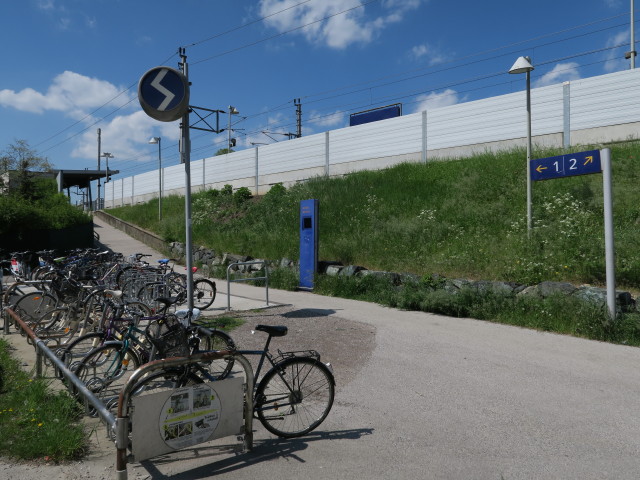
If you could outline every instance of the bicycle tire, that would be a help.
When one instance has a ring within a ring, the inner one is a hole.
[[[79,324],[79,315],[72,307],[58,307],[44,313],[31,327],[35,334],[41,338],[56,338],[59,344],[68,342],[75,334],[78,330]]]
[[[162,308],[162,304],[155,300],[160,297],[169,298],[176,294],[175,293],[170,286],[161,282],[154,282],[146,284],[138,290],[136,297],[138,300],[148,306],[152,312],[159,312]]]
[[[263,426],[270,432],[280,437],[289,438],[299,437],[308,433],[316,428],[324,421],[332,407],[335,393],[335,380],[329,368],[314,358],[306,357],[292,357],[278,363],[266,374],[257,387],[254,404],[254,410]]]
[[[105,339],[106,334],[103,332],[92,332],[75,338],[75,339],[56,351],[57,355],[66,366],[72,371],[74,371],[81,360],[89,353],[103,344]]]
[[[217,291],[215,282],[202,278],[194,281],[193,296],[193,306],[201,310],[204,310],[210,307],[215,300]]]
[[[13,310],[28,324],[34,324],[46,311],[55,309],[58,304],[57,298],[50,294],[40,291],[28,293],[16,301]]]
[[[234,351],[236,348],[235,343],[229,335],[219,330],[211,330],[204,328],[198,328],[196,334],[199,339],[199,344],[197,350],[201,351],[212,350],[227,350]],[[200,363],[202,367],[206,368],[208,377],[209,375],[214,380],[220,380],[228,377],[232,370],[234,365],[234,360],[232,357],[228,359],[219,359]]]
[[[123,342],[108,342],[88,353],[78,364],[74,369],[74,373],[87,387],[93,393],[104,402],[104,404],[110,407],[117,405],[117,401],[120,392],[132,373],[140,366],[140,360],[133,349],[125,347]]]

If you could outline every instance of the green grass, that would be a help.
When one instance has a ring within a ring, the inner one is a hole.
[[[360,172],[336,179],[317,178],[257,199],[239,202],[232,196],[201,192],[193,195],[193,242],[220,251],[272,259],[298,257],[298,212],[300,199],[317,198],[320,204],[320,259],[361,265],[370,269],[481,279],[536,283],[546,279],[603,285],[605,280],[602,175],[590,175],[533,183],[533,208],[534,228],[530,241],[526,233],[526,185],[524,152],[518,150],[499,154],[483,154],[468,159],[416,164],[403,164],[385,170]],[[639,144],[631,142],[612,148],[614,194],[614,212],[618,283],[621,288],[640,289],[640,258],[639,241],[640,203],[637,199]],[[157,199],[140,206],[111,209],[109,213],[160,234],[168,241],[184,241],[184,197],[170,196],[163,201],[163,222],[157,221]],[[533,152],[537,158],[562,153],[556,150]]]
[[[0,455],[17,459],[47,458],[54,461],[68,460],[78,458],[84,454],[87,443],[87,433],[80,422],[82,411],[77,402],[64,391],[54,393],[44,379],[34,379],[21,369],[18,361],[11,356],[9,344],[0,338],[0,424]]]
[[[298,258],[299,200],[314,198],[320,200],[319,259],[363,266],[371,270],[410,273],[427,280],[434,276],[535,284],[551,280],[604,287],[606,278],[605,265],[602,175],[587,175],[533,183],[533,231],[527,236],[525,151],[515,150],[496,154],[488,153],[465,159],[395,166],[384,170],[357,172],[341,178],[316,178],[287,189],[277,187],[259,199],[237,198],[229,192],[207,191],[193,194],[193,242],[215,250],[269,259]],[[365,299],[392,306],[473,317],[611,341],[636,344],[638,321],[636,313],[621,317],[613,332],[602,308],[586,311],[580,305],[554,300],[559,307],[529,304],[534,300],[494,299],[492,303],[467,293],[455,297],[441,292],[378,284],[374,279],[318,279],[316,291],[323,294]],[[640,142],[629,142],[612,146],[612,156],[617,288],[640,292],[640,204],[638,197]],[[168,197],[162,224],[157,221],[157,199],[139,206],[111,209],[109,213],[162,235],[167,241],[184,241],[184,197]],[[293,289],[298,284],[294,274],[275,271],[270,277],[270,285]],[[533,158],[541,158],[569,152],[548,149],[533,151]],[[599,146],[581,146],[574,151],[593,149]]]
[[[206,328],[222,330],[226,332],[230,332],[244,323],[242,319],[235,317],[221,316],[217,316],[212,318],[203,318],[197,321],[197,324],[202,326]]]

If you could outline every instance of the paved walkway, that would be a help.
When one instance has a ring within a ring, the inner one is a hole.
[[[249,310],[271,306],[276,306],[289,303],[292,299],[281,298],[276,300],[270,298],[267,305],[267,298],[266,289],[261,287],[252,287],[242,283],[233,283],[227,284],[226,280],[213,279],[216,283],[217,295],[213,305],[203,313],[207,316],[221,314],[227,311],[228,305],[233,310]],[[97,217],[94,218],[95,231],[99,234],[100,242],[103,246],[107,247],[116,252],[122,253],[126,257],[133,254],[142,253],[152,255],[144,259],[152,265],[166,256],[110,225]],[[229,299],[228,294],[230,290],[232,293]],[[183,267],[177,266],[176,270]]]
[[[369,359],[350,361],[335,354],[327,362],[358,365],[357,375],[337,385],[336,400],[330,415],[316,432],[299,439],[278,439],[258,427],[253,451],[243,454],[218,450],[205,446],[187,449],[131,467],[131,478],[248,480],[263,477],[323,480],[344,479],[406,480],[423,479],[560,479],[564,480],[637,479],[640,468],[640,349],[462,318],[455,318],[386,308],[373,304],[316,295],[311,293],[270,290],[270,303],[294,305],[297,320],[312,310],[321,334],[329,342],[343,342],[337,354],[357,352],[363,348],[363,326],[375,333],[375,346]],[[27,471],[16,474],[15,465],[0,463],[0,478],[101,478],[113,478],[112,457],[84,463],[80,468],[62,468],[53,473]],[[98,223],[102,242],[125,254],[151,250],[104,225]],[[232,303],[264,304],[264,290],[243,284],[232,285]],[[219,282],[222,294],[216,308],[224,308],[225,282]],[[303,328],[301,322],[289,328],[292,335]],[[360,328],[352,328],[346,320],[355,320]]]

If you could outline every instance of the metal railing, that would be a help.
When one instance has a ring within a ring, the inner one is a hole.
[[[127,480],[127,452],[129,441],[129,416],[130,402],[134,388],[141,378],[153,371],[173,368],[189,364],[213,360],[231,356],[242,365],[245,373],[244,408],[243,448],[250,451],[253,446],[253,391],[254,379],[253,370],[248,360],[243,356],[230,351],[221,351],[217,352],[207,352],[184,357],[176,357],[152,361],[140,367],[134,372],[120,392],[114,430],[116,447],[116,480]]]
[[[230,351],[209,351],[185,357],[175,357],[153,361],[139,367],[131,376],[119,394],[117,417],[106,406],[56,355],[35,333],[21,318],[16,312],[9,307],[4,307],[4,312],[12,319],[17,330],[22,330],[35,347],[36,353],[36,375],[40,377],[43,372],[43,363],[45,358],[52,363],[57,373],[67,381],[68,388],[83,398],[86,412],[92,407],[115,439],[116,455],[116,473],[115,477],[119,480],[127,480],[127,450],[129,446],[129,417],[132,394],[137,382],[148,373],[158,370],[173,368],[190,364],[204,362],[231,357],[243,367],[245,376],[245,383],[243,407],[244,414],[243,437],[243,448],[250,451],[253,446],[253,396],[254,376],[252,367],[248,360],[243,356]]]
[[[94,408],[109,430],[115,426],[115,417],[106,407],[102,401],[92,392],[87,387],[56,355],[47,345],[44,340],[40,339],[26,323],[22,320],[18,314],[9,307],[5,307],[4,311],[12,318],[17,329],[22,330],[31,341],[36,349],[36,374],[38,377],[42,376],[43,368],[43,363],[45,358],[52,363],[57,372],[70,383],[69,389],[73,388],[84,399],[85,411],[89,411],[89,405]]]
[[[266,301],[266,305],[269,306],[269,293],[268,289],[269,285],[268,278],[268,266],[265,260],[260,260],[258,261],[237,262],[230,264],[227,268],[227,311],[231,311],[230,297],[231,299],[230,284],[233,282],[245,282],[257,280],[265,280]],[[231,269],[235,266],[246,265],[253,265],[255,264],[262,264],[264,268],[265,274],[263,277],[257,277],[231,278],[230,273]]]

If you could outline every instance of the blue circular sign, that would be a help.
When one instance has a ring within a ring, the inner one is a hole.
[[[157,120],[167,122],[175,121],[183,116],[189,110],[189,84],[187,79],[181,72],[169,67],[162,66],[153,68],[144,74],[139,81],[138,90],[138,99],[143,110],[151,117]]]

